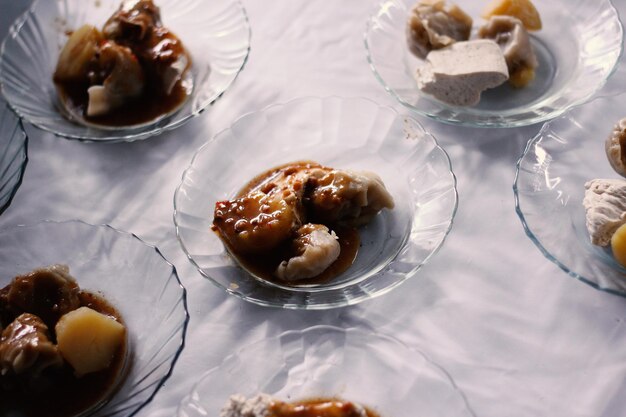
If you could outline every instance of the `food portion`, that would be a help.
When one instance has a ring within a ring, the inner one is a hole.
[[[416,76],[417,85],[420,90],[448,104],[456,106],[472,106],[479,103],[481,93],[488,89],[497,87],[507,81],[515,88],[522,88],[533,82],[538,62],[527,31],[541,28],[541,22],[537,11],[528,0],[497,0],[483,16],[488,20],[478,31],[478,39],[469,39],[473,20],[455,4],[446,4],[444,0],[419,0],[409,14],[407,22],[408,45],[410,50],[419,58],[424,60],[424,64],[417,69]]]
[[[317,399],[313,400],[289,403],[278,400],[266,394],[260,394],[246,399],[243,395],[237,394],[231,396],[220,412],[220,417],[378,417],[378,415],[371,410],[365,407],[355,403],[336,399]]]
[[[189,73],[191,58],[179,38],[163,25],[158,7],[150,0],[126,0],[100,30],[90,25],[84,25],[72,33],[60,54],[53,77],[61,101],[67,111],[80,120],[110,126],[127,126],[150,122],[179,108],[190,93],[192,88]]]
[[[610,164],[617,173],[622,176],[626,176],[626,118],[622,118],[614,127],[612,132],[605,142],[605,149]]]
[[[486,24],[479,29],[478,34],[480,38],[494,40],[500,47],[508,68],[509,77],[509,81],[511,85],[517,88],[522,88],[529,84],[535,77],[535,69],[538,64],[528,33],[520,20],[511,16],[492,16]]]
[[[583,204],[586,214],[586,224],[591,240],[594,245],[607,246],[610,242],[612,236],[619,227],[626,222],[626,180],[618,179],[595,179],[585,183],[585,195],[583,200]]]
[[[116,382],[121,375],[126,355],[126,330],[118,312],[103,298],[80,289],[76,281],[69,273],[69,267],[62,265],[54,265],[49,267],[37,269],[28,274],[15,277],[10,284],[0,290],[0,415],[17,415],[25,417],[67,417],[76,415],[97,404],[114,388]]]
[[[539,12],[530,0],[493,0],[485,9],[482,15],[484,19],[488,20],[495,16],[509,16],[519,19],[527,30],[532,31],[542,30],[542,24]]]
[[[292,282],[306,280],[328,280],[346,270],[352,263],[358,249],[359,239],[356,228],[369,222],[383,209],[392,209],[394,205],[393,199],[378,176],[372,173],[333,169],[311,161],[299,161],[272,169],[256,177],[239,192],[235,199],[216,202],[214,213],[213,228],[232,253],[248,270],[265,279]]]
[[[471,17],[456,5],[448,5],[445,0],[423,0],[418,2],[410,12],[407,27],[407,38],[410,50],[418,57],[425,58],[430,51],[443,48],[459,41],[465,41],[469,39],[473,21]]]
[[[417,77],[418,87],[424,92],[429,94],[446,103],[458,106],[469,106],[478,104],[482,92],[487,89],[499,86],[507,80],[509,75],[507,65],[497,44],[489,40],[482,41],[460,42],[448,48],[432,52],[428,55],[425,65],[417,69]]]

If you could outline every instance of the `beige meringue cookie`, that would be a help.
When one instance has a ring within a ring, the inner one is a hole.
[[[606,154],[609,161],[614,170],[619,174],[626,177],[626,118],[623,118],[615,125],[613,130],[605,143]]]
[[[585,193],[583,201],[583,205],[586,213],[586,224],[591,240],[594,245],[605,246],[609,244],[614,233],[621,225],[626,224],[626,180],[620,179],[595,179],[585,183]]]

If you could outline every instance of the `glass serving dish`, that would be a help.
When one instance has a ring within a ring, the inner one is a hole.
[[[545,125],[535,138],[530,140],[522,156],[518,162],[514,190],[517,211],[527,234],[544,255],[571,276],[600,290],[626,296],[626,270],[615,261],[609,248],[592,245],[585,223],[585,210],[582,203],[584,196],[584,186],[587,181],[599,178],[622,178],[611,168],[605,152],[605,142],[617,122],[626,116],[626,93],[613,97],[599,98],[576,108]]]
[[[30,272],[36,268],[57,264],[68,265],[80,288],[103,296],[119,311],[127,328],[129,351],[126,360],[125,377],[115,386],[113,395],[79,416],[102,417],[117,417],[133,415],[150,402],[168,378],[178,357],[182,350],[189,317],[186,305],[186,293],[179,280],[175,269],[161,254],[158,249],[145,243],[134,235],[119,231],[107,225],[96,226],[77,221],[56,222],[44,221],[30,225],[0,229],[0,288],[5,287],[15,276]]]
[[[238,393],[248,397],[264,392],[283,401],[294,401],[318,398],[340,398],[367,406],[382,417],[412,417],[419,415],[434,417],[470,417],[474,415],[463,394],[444,369],[419,351],[411,348],[391,337],[355,329],[345,329],[329,326],[315,326],[301,331],[288,331],[276,337],[266,339],[243,348],[228,357],[219,365],[206,373],[183,400],[178,410],[178,417],[196,417],[217,415],[230,396]]]
[[[199,114],[222,95],[233,82],[247,61],[250,45],[250,27],[244,8],[238,0],[158,0],[154,3],[160,7],[164,25],[170,29],[180,38],[192,57],[193,91],[182,107],[172,114],[152,122],[134,127],[106,128],[90,127],[71,121],[63,115],[64,111],[57,94],[52,78],[59,54],[67,39],[67,32],[76,29],[87,23],[100,28],[107,19],[119,6],[122,0],[81,1],[77,0],[37,0],[26,13],[12,25],[0,51],[0,85],[7,100],[16,113],[30,123],[42,129],[67,138],[91,141],[132,141],[149,137],[180,126],[191,118]]]
[[[2,214],[9,206],[22,181],[23,175],[28,161],[27,150],[28,138],[23,128],[21,121],[10,109],[2,98],[0,98],[0,214]]]
[[[446,123],[482,127],[511,127],[522,126],[548,120],[558,116],[573,106],[584,102],[603,86],[613,71],[622,51],[623,33],[618,14],[609,0],[532,0],[541,15],[543,27],[540,31],[530,32],[532,44],[539,62],[535,80],[525,88],[515,89],[506,84],[484,92],[478,105],[471,107],[457,107],[448,105],[420,92],[414,77],[416,70],[424,61],[414,56],[408,49],[406,37],[406,19],[416,0],[386,0],[378,3],[366,26],[364,37],[367,56],[372,71],[388,92],[402,104],[418,113]],[[480,1],[454,0],[457,4],[474,19],[472,38],[476,36],[476,28],[482,24],[481,11],[489,4],[489,0]]]
[[[230,293],[257,304],[297,309],[321,309],[353,304],[384,293],[415,275],[420,267],[439,249],[451,227],[457,204],[456,181],[447,155],[434,138],[415,120],[366,99],[329,97],[325,98],[301,98],[243,116],[200,148],[185,172],[174,198],[174,220],[180,243],[191,261],[206,278]],[[382,210],[369,225],[360,228],[361,244],[356,260],[348,270],[328,283],[311,286],[291,286],[278,284],[256,278],[243,269],[231,258],[218,236],[211,229],[216,201],[232,198],[253,177],[273,167],[298,160],[312,160],[333,168],[375,171],[381,177],[397,204],[393,210]]]

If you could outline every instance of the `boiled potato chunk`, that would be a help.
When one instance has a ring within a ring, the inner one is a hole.
[[[109,366],[116,352],[124,342],[125,336],[125,327],[114,319],[87,307],[81,307],[62,316],[55,328],[57,338],[58,348],[62,356],[73,368],[78,377],[105,369]]]
[[[542,27],[541,19],[537,10],[530,0],[494,0],[483,12],[482,17],[488,20],[493,16],[500,16],[502,15],[511,16],[521,20],[525,28],[531,31],[540,30]]]
[[[102,36],[98,30],[94,27],[89,25],[84,25],[72,33],[62,50],[59,57],[54,75],[54,81],[77,82],[81,82],[87,79],[90,66],[98,51],[98,45],[102,40]]]

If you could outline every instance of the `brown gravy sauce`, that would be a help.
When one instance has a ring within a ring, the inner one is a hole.
[[[287,413],[281,411],[274,406],[269,417],[352,417],[356,415],[353,411],[352,403],[338,398],[314,398],[301,401],[291,402],[290,404],[295,407]],[[306,406],[311,405],[322,405],[330,403],[341,403],[344,407],[331,407],[332,410],[329,409],[327,413],[322,414],[312,411]],[[368,417],[380,417],[380,415],[368,407],[363,406]]]
[[[147,84],[143,94],[135,99],[130,99],[123,105],[107,114],[95,117],[86,116],[89,83],[67,83],[55,82],[61,105],[65,107],[72,117],[78,117],[89,123],[111,127],[120,127],[146,124],[174,111],[184,103],[191,93],[191,89],[184,79],[174,85],[170,95],[166,95],[153,85]]]
[[[288,283],[291,287],[302,287],[326,284],[344,272],[354,263],[360,246],[360,236],[356,228],[344,227],[336,225],[328,224],[326,226],[337,235],[340,246],[340,255],[327,269],[317,276]],[[282,285],[287,283],[278,279],[274,275],[275,270],[282,261],[290,258],[290,240],[269,252],[258,254],[239,254],[222,238],[229,251],[243,267],[254,275],[264,280]],[[270,179],[285,167],[292,167],[302,169],[321,167],[323,166],[313,161],[297,161],[280,165],[270,169],[258,175],[251,180],[236,194],[235,198],[242,198],[253,190],[258,188],[265,182]],[[219,236],[219,232],[214,228],[213,229]]]
[[[66,364],[58,369],[47,369],[37,381],[36,386],[25,389],[4,387],[0,378],[0,416],[15,415],[21,417],[69,417],[74,416],[96,405],[114,391],[124,369],[127,355],[127,339],[115,355],[110,367],[101,371],[85,375],[81,378],[76,378],[70,365]],[[101,296],[81,290],[79,296],[81,305],[91,308],[103,314],[111,316],[123,324],[122,318],[117,310]]]

